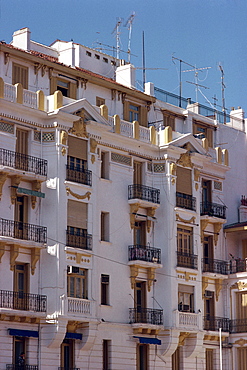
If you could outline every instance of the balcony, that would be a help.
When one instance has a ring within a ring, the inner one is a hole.
[[[244,319],[234,319],[230,320],[229,326],[230,328],[230,332],[231,334],[238,333],[247,333],[247,320],[246,318]]]
[[[182,193],[176,192],[176,206],[182,208],[188,209],[194,211],[196,211],[196,198],[191,196],[191,195],[186,194]]]
[[[129,310],[129,314],[130,324],[137,324],[135,323],[144,324],[159,325],[163,325],[163,310],[161,309],[140,308],[130,308]]]
[[[208,202],[202,202],[201,205],[200,215],[203,216],[207,215],[212,217],[223,218],[221,219],[226,219],[226,206],[219,204]]]
[[[133,184],[135,185],[129,185],[128,188],[128,200],[137,199],[138,199],[150,202],[156,204],[160,204],[160,191],[161,190],[150,187],[138,184]]]
[[[6,366],[6,370],[38,370],[38,366],[36,365],[26,365],[28,364],[23,365],[7,364]]]
[[[67,234],[66,245],[70,247],[82,249],[87,250],[92,250],[92,235],[88,234],[86,229],[81,229],[68,226],[68,228],[66,232]]]
[[[233,274],[237,273],[246,272],[247,270],[247,260],[245,259],[234,259],[229,261],[229,274]]]
[[[175,316],[176,327],[179,328],[184,328],[192,330],[199,330],[199,329],[201,326],[201,314],[199,313],[184,312],[177,310],[174,312]]]
[[[136,260],[152,263],[161,264],[161,250],[156,248],[152,248],[148,246],[135,245],[131,245],[130,247],[129,245],[129,261],[138,261]]]
[[[47,228],[41,226],[15,221],[0,218],[0,236],[8,237],[36,242],[37,243],[46,243],[47,241]]]
[[[46,312],[47,306],[47,297],[44,295],[32,294],[20,292],[1,290],[0,291],[0,308],[12,309],[19,310],[37,312]]]
[[[90,186],[92,186],[92,171],[85,169],[82,168],[78,169],[73,166],[69,165],[66,165],[66,180]]]
[[[228,275],[228,262],[226,261],[208,258],[202,258],[202,272],[216,273],[217,274]]]
[[[219,331],[220,327],[221,328],[223,332],[229,332],[229,320],[228,318],[214,317],[209,316],[205,316],[204,319],[204,325],[203,329],[205,330],[212,331]]]
[[[46,160],[31,156],[0,148],[0,165],[13,168],[19,170],[27,172],[31,172],[36,174],[38,175],[47,176],[47,160]]]
[[[179,251],[177,251],[177,266],[179,267],[183,267],[187,268],[196,269],[198,268],[198,257],[199,256],[188,253],[184,253]]]
[[[68,309],[67,307],[68,313],[78,314],[81,315],[92,315],[92,301],[85,299],[69,297],[68,296],[67,301]]]

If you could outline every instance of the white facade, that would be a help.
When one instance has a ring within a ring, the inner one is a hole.
[[[138,369],[203,370],[220,369],[220,329],[222,329],[222,361],[224,370],[247,369],[242,364],[247,352],[246,270],[247,246],[246,242],[247,202],[240,197],[246,194],[246,138],[244,114],[241,109],[232,111],[224,125],[217,116],[199,114],[202,107],[193,103],[184,108],[156,99],[153,84],[147,84],[145,93],[136,90],[133,67],[96,51],[72,42],[55,41],[51,47],[32,42],[28,28],[14,33],[12,45],[0,44],[0,310],[0,369],[18,370],[18,356],[25,351],[27,370],[80,369]]]

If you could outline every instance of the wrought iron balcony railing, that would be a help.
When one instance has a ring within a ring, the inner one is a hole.
[[[161,250],[157,248],[152,248],[148,246],[135,245],[131,245],[130,247],[129,245],[129,261],[132,261],[139,260],[147,262],[156,263],[160,264],[161,262]]]
[[[138,184],[128,185],[128,198],[129,200],[134,199],[139,199],[151,202],[156,204],[160,204],[160,190],[155,188],[150,187]]]
[[[229,324],[230,332],[231,333],[247,333],[247,320],[246,318],[244,319],[234,319],[230,320]]]
[[[247,259],[234,259],[229,261],[229,273],[232,274],[238,273],[241,272],[246,272],[247,270]]]
[[[36,365],[29,365],[25,364],[23,365],[7,364],[6,366],[6,370],[38,370],[38,366]]]
[[[204,330],[214,331],[218,331],[220,327],[221,328],[223,332],[229,332],[229,321],[231,321],[227,318],[218,317],[214,317],[207,315],[208,316],[204,316]]]
[[[184,253],[184,252],[177,251],[177,266],[182,267],[190,268],[193,269],[197,269],[198,267],[198,257],[199,256],[188,253]]]
[[[68,165],[66,165],[66,180],[79,183],[90,186],[92,186],[92,171],[85,169],[82,168],[78,169],[74,166]]]
[[[206,215],[213,216],[211,217],[216,217],[224,219],[226,218],[226,206],[223,205],[210,202],[202,202],[201,205],[201,210],[200,212],[201,216]]]
[[[142,323],[156,325],[163,325],[163,310],[161,309],[140,308],[139,308],[130,308],[129,310],[129,314],[130,324],[137,323]]]
[[[202,258],[202,271],[205,272],[215,273],[219,274],[228,275],[229,270],[228,269],[228,262],[226,261],[208,258],[206,257],[207,258]]]
[[[27,240],[39,243],[46,243],[47,241],[47,228],[45,227],[40,226],[11,220],[0,218],[0,236],[10,237],[18,239]]]
[[[33,172],[36,174],[46,176],[47,174],[47,160],[19,153],[1,148],[0,149],[0,165],[6,166],[24,171],[29,172]]]
[[[1,290],[0,291],[0,308],[4,308],[11,309],[28,311],[37,312],[46,312],[47,308],[47,297],[44,295],[33,294],[13,291]]]
[[[186,194],[178,192],[176,192],[176,206],[178,207],[187,209],[191,210],[196,211],[196,198],[191,196],[191,195]]]
[[[82,229],[69,226],[66,232],[67,234],[67,238],[66,245],[71,247],[83,249],[87,250],[91,250],[92,248],[92,235],[88,234],[86,229]]]

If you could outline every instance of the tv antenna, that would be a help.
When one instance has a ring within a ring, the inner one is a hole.
[[[226,124],[226,115],[225,98],[225,89],[226,87],[224,83],[224,72],[223,68],[221,64],[219,64],[219,68],[221,73],[221,82],[222,98],[222,110],[224,114],[224,124]]]
[[[198,102],[198,91],[200,91],[199,87],[206,89],[210,89],[209,88],[205,86],[198,83],[198,72],[203,70],[207,70],[211,68],[212,67],[207,67],[197,68],[195,65],[194,69],[186,70],[181,71],[184,72],[195,72],[195,82],[186,81],[187,83],[194,84],[196,87],[196,102]]]
[[[123,21],[123,18],[118,17],[117,20],[116,25],[113,31],[112,30],[112,34],[116,33],[116,40],[117,48],[116,46],[117,52],[117,59],[120,59],[120,36],[121,32],[120,31],[120,27]]]
[[[204,86],[198,84],[198,72],[204,70],[210,69],[212,67],[207,67],[197,68],[196,66],[192,65],[191,64],[173,56],[172,57],[172,61],[175,65],[174,60],[178,60],[179,62],[179,103],[179,107],[183,106],[182,105],[182,72],[191,72],[194,71],[195,73],[195,77],[196,83],[188,82],[197,85],[196,86],[196,100],[197,102],[198,94],[198,90],[199,90],[198,86],[205,88],[208,88]],[[193,68],[194,69],[188,70],[184,70],[182,71],[182,63],[183,63]],[[185,81],[187,82],[189,81]]]
[[[131,50],[131,41],[132,31],[132,27],[135,15],[135,14],[134,10],[124,25],[124,27],[127,27],[128,24],[129,37],[128,35],[128,61],[130,64]]]

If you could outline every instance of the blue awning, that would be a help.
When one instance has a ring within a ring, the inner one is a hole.
[[[135,338],[139,339],[139,343],[144,344],[152,344],[161,345],[161,340],[160,340],[156,338],[141,337],[137,336],[133,336],[133,338]]]
[[[66,332],[65,339],[73,339],[82,340],[82,335],[83,334],[79,333]]]
[[[38,331],[28,330],[12,329],[9,328],[8,331],[9,335],[13,336],[26,337],[32,337],[37,338],[39,337],[39,333]]]

